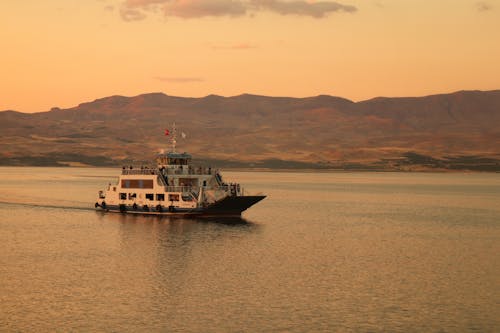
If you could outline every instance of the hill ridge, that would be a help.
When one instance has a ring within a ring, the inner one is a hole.
[[[386,170],[416,168],[415,163],[425,168],[438,169],[454,168],[455,157],[466,156],[488,160],[490,170],[492,161],[500,158],[500,128],[500,90],[482,91],[468,90],[445,94],[437,94],[420,97],[382,97],[356,102],[340,97],[325,95],[298,98],[290,97],[274,97],[246,94],[227,97],[212,95],[197,98],[170,96],[161,92],[141,94],[131,97],[117,95],[100,98],[68,109],[53,108],[49,111],[29,114],[12,111],[0,111],[0,129],[2,133],[0,140],[0,164],[29,164],[30,159],[56,164],[63,156],[73,159],[80,157],[88,162],[117,164],[125,160],[147,160],[154,156],[155,150],[167,146],[163,132],[174,120],[188,137],[178,143],[182,148],[203,159],[258,165],[263,161],[276,165],[299,165],[305,163],[312,166],[338,168],[376,168]],[[430,160],[436,161],[430,166],[422,162]],[[428,160],[414,156],[428,156]]]

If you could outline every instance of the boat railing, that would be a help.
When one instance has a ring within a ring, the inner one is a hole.
[[[239,195],[243,193],[243,188],[239,185],[241,184],[234,183],[230,183],[232,184],[226,184],[219,186],[219,188],[227,192],[229,192],[234,196]]]
[[[185,193],[187,192],[191,193],[194,192],[198,193],[201,187],[203,190],[214,189],[210,187],[206,186],[166,186],[164,187],[166,192],[181,192]],[[215,189],[222,190],[222,191],[234,193],[239,193],[241,188],[240,188],[239,184],[226,184],[221,186],[217,186]]]
[[[157,170],[153,169],[122,169],[122,175],[158,175]]]
[[[204,168],[200,167],[198,168],[188,167],[182,168],[167,168],[163,171],[168,175],[212,175],[217,171],[211,168]]]
[[[187,166],[180,168],[161,168],[160,170],[163,174],[168,175],[212,175],[217,174],[217,170],[209,167],[192,167]],[[160,171],[158,169],[150,168],[131,168],[123,167],[122,170],[122,175],[157,175]]]
[[[200,187],[196,186],[165,186],[165,191],[168,192],[180,192],[185,193],[190,192],[188,193],[194,192],[198,192]]]

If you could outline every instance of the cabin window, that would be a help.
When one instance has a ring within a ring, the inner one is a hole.
[[[179,201],[179,194],[169,194],[169,201]]]
[[[122,178],[121,183],[122,188],[153,188],[153,180],[151,179],[123,179]]]
[[[125,193],[119,193],[119,196],[120,200],[126,200],[127,196],[127,194]]]
[[[191,196],[187,195],[183,195],[182,197],[182,201],[189,202],[194,200],[195,199]]]
[[[137,195],[135,194],[137,193],[129,193],[128,195],[128,199],[131,200],[135,199]]]
[[[147,193],[146,195],[145,193],[145,197],[148,201],[149,200],[153,201],[154,199],[154,194],[152,193]]]
[[[165,198],[164,194],[157,194],[156,197],[157,201],[164,201],[165,199]]]

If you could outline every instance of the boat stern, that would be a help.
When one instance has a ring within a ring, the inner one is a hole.
[[[96,209],[100,207],[100,208],[105,209],[106,209],[106,205],[105,198],[106,200],[105,192],[101,190],[98,193],[98,197],[96,203],[95,202],[95,207]]]

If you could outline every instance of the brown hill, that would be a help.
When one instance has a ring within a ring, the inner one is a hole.
[[[200,159],[210,160],[231,161],[238,165],[352,168],[404,169],[414,165],[437,168],[460,168],[492,170],[500,169],[498,161],[500,157],[500,91],[465,91],[448,94],[407,98],[381,98],[355,103],[346,99],[324,95],[307,98],[272,97],[249,95],[226,97],[211,95],[201,98],[186,98],[169,96],[161,93],[146,94],[133,97],[113,96],[100,99],[68,109],[54,108],[47,112],[28,114],[11,111],[0,112],[0,164],[41,164],[52,165],[61,162],[75,161],[95,165],[122,163],[123,160],[149,160],[157,150],[168,146],[168,140],[162,133],[175,121],[180,131],[188,134],[185,140],[179,139],[179,150],[188,151]]]

